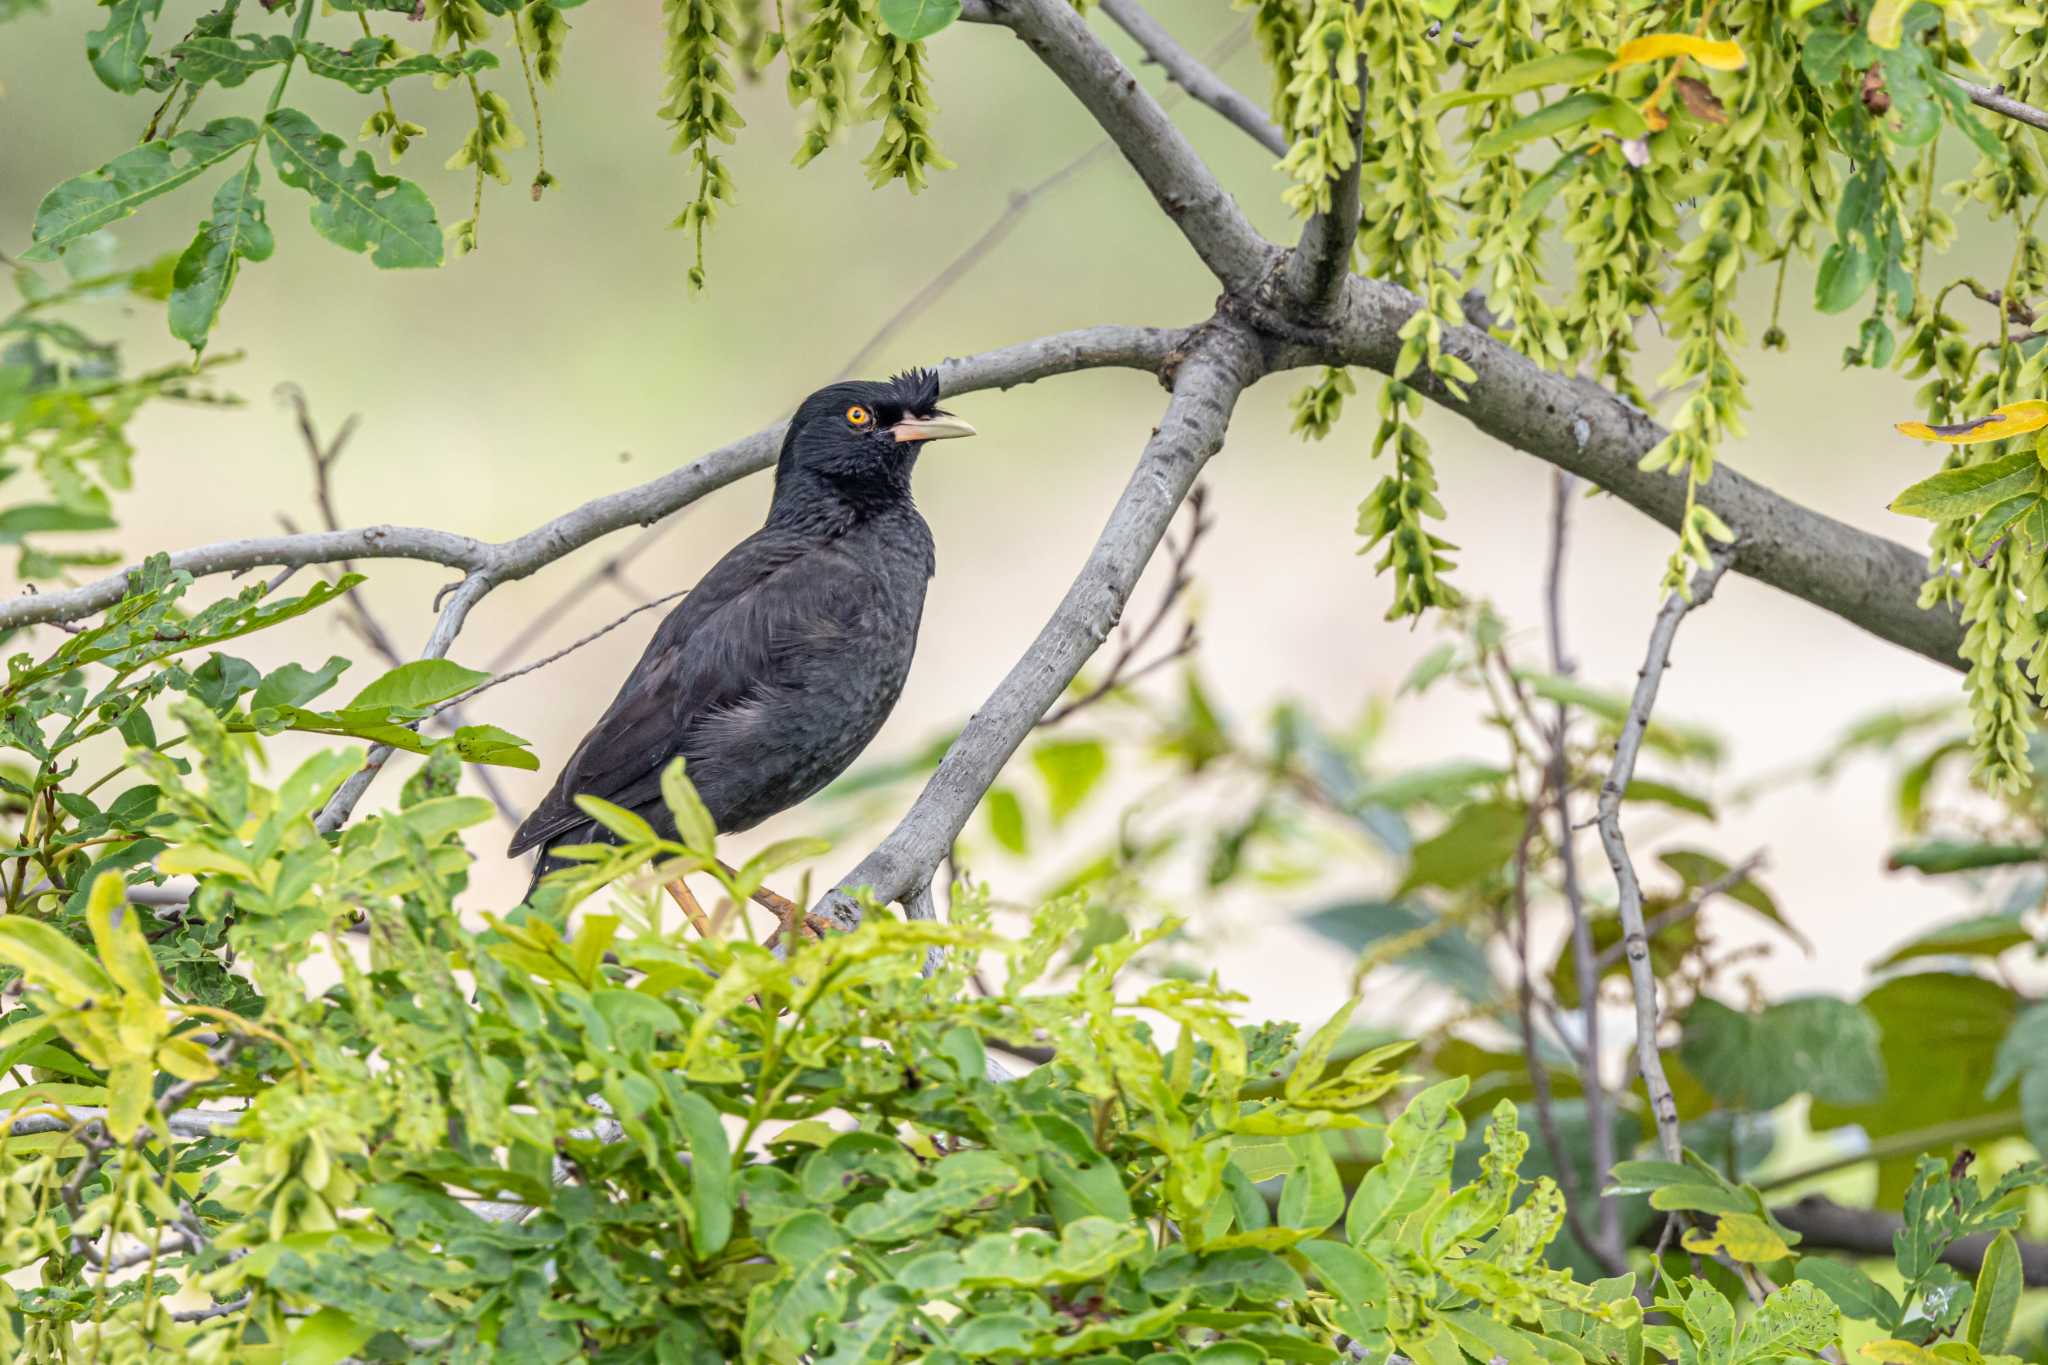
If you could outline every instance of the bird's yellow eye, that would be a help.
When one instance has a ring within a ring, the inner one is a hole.
[[[856,404],[846,409],[846,418],[851,426],[864,427],[872,421],[872,415],[866,407]]]

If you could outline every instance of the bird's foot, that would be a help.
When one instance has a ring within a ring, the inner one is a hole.
[[[805,938],[817,942],[823,935],[834,931],[838,926],[829,917],[808,912],[800,905],[764,888],[756,892],[754,899],[774,913],[780,926],[768,939],[766,945],[772,949],[787,936],[791,939]]]

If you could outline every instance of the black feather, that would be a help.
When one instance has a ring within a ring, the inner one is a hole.
[[[611,704],[569,758],[548,795],[518,829],[509,851],[543,850],[536,877],[552,867],[547,848],[604,837],[573,799],[590,794],[635,811],[666,834],[675,828],[658,792],[661,772],[679,754],[721,832],[743,830],[817,792],[853,762],[885,721],[900,694],[913,655],[933,558],[932,536],[910,497],[910,476],[921,443],[897,443],[885,428],[898,419],[937,415],[938,375],[921,368],[886,381],[835,384],[807,398],[793,418],[778,461],[775,492],[766,523],[719,561],[663,622]],[[867,409],[864,424],[851,422],[854,409]]]

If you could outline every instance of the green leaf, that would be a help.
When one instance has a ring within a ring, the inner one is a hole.
[[[961,12],[961,0],[881,0],[879,12],[884,24],[893,35],[905,41],[919,41],[930,37],[952,24]]]
[[[1527,808],[1519,802],[1491,801],[1474,803],[1459,811],[1443,831],[1412,849],[1408,872],[1400,887],[1401,894],[1425,884],[1453,890],[1501,873],[1528,830]]]
[[[255,192],[259,176],[253,159],[244,169],[224,182],[215,196],[210,217],[175,265],[167,320],[172,334],[197,350],[203,350],[243,260],[259,262],[269,259],[275,242],[267,223],[264,204]]]
[[[1854,239],[1845,239],[1830,245],[1824,254],[1816,277],[1814,304],[1817,310],[1827,315],[1842,312],[1855,305],[1877,278],[1878,259]]]
[[[1758,1014],[1740,1013],[1710,999],[1700,998],[1687,1012],[1679,1057],[1702,1086],[1729,1107],[1759,1112],[1771,1110],[1802,1092],[1828,1103],[1857,1104],[1873,1102],[1885,1094],[1885,1073],[1877,1024],[1860,1006],[1848,1001],[1824,997],[1806,997],[1773,1004]]]
[[[305,114],[289,108],[274,112],[262,130],[281,180],[289,187],[306,191],[316,200],[311,216],[314,227],[332,242],[354,252],[370,251],[373,264],[386,269],[437,266],[443,261],[443,238],[428,196],[414,183],[377,172],[368,151],[356,151],[353,161],[343,162],[345,145],[339,137],[321,131]]]
[[[1638,777],[1632,779],[1624,795],[1624,801],[1654,803],[1712,820],[1717,818],[1714,806],[1705,798],[1675,785]],[[1754,885],[1745,879],[1744,886]]]
[[[125,879],[117,872],[100,873],[92,886],[87,906],[87,919],[103,969],[124,991],[153,1003],[161,997],[164,987],[149,945],[137,922],[138,912],[127,904]]]
[[[2048,1067],[2048,1003],[2034,1005],[2019,1014],[1997,1049],[1991,1075],[1985,1086],[1984,1097],[1988,1099],[1998,1096],[2026,1073]]]
[[[2001,1230],[1986,1249],[1975,1286],[1964,1336],[1966,1341],[1986,1356],[2004,1353],[2024,1284],[2023,1265],[2016,1241],[2010,1229]]]
[[[708,856],[713,852],[717,833],[714,820],[686,774],[686,760],[679,755],[664,769],[661,780],[662,795],[678,830],[680,841],[692,851]]]
[[[1817,1352],[1832,1344],[1839,1333],[1839,1313],[1831,1299],[1817,1285],[1797,1280],[1774,1293],[1742,1322],[1732,1350],[1731,1365],[1792,1357],[1803,1351]]]
[[[1894,848],[1888,856],[1887,865],[1891,870],[1911,869],[1932,875],[1936,875],[2048,860],[2048,845],[2031,845],[1965,843],[1948,840],[1933,840]]]
[[[1877,970],[1919,957],[1940,956],[1995,957],[2015,947],[2035,942],[2023,916],[2017,913],[1970,916],[1953,920],[1919,935],[1872,964],[1872,969]]]
[[[47,990],[66,1006],[74,1007],[86,1001],[107,998],[115,993],[114,981],[83,950],[60,931],[45,922],[19,915],[0,916],[0,962],[16,967],[31,982]]]
[[[283,1358],[285,1365],[334,1365],[352,1354],[376,1333],[376,1324],[359,1322],[338,1308],[325,1307],[298,1323],[286,1340]]]
[[[1659,854],[1659,861],[1682,879],[1689,890],[1696,890],[1719,883],[1733,871],[1729,864],[1712,854],[1694,849],[1672,849]],[[1722,892],[1731,900],[1750,909],[1784,929],[1788,936],[1811,952],[1813,944],[1785,918],[1771,895],[1751,876],[1746,876]]]
[[[1046,741],[1033,748],[1030,760],[1047,786],[1051,817],[1057,825],[1081,805],[1107,770],[1108,753],[1100,741],[1092,739]]]
[[[1823,1290],[1844,1314],[1855,1319],[1876,1322],[1882,1330],[1889,1332],[1898,1324],[1902,1311],[1897,1299],[1861,1269],[1847,1262],[1822,1256],[1803,1256],[1798,1263],[1796,1273],[1798,1279],[1815,1284]]]
[[[991,790],[985,800],[984,807],[991,834],[1000,845],[1015,855],[1022,856],[1028,852],[1028,837],[1025,816],[1021,802],[1014,791],[1006,787],[996,787]]]
[[[970,1150],[949,1154],[931,1168],[932,1182],[915,1189],[886,1191],[879,1200],[852,1209],[843,1222],[846,1233],[862,1241],[896,1242],[927,1233],[977,1208],[982,1202],[1022,1188],[1027,1182],[1003,1157],[990,1151]]]
[[[1508,69],[1486,87],[1487,94],[1503,96],[1519,93],[1550,84],[1576,84],[1603,73],[1613,62],[1614,54],[1602,48],[1582,47],[1522,62]]]
[[[189,86],[217,85],[225,87],[238,86],[258,71],[290,61],[293,51],[291,38],[284,35],[242,35],[237,36],[198,36],[185,40],[172,48],[169,55],[177,64],[175,74]]]
[[[1360,901],[1321,907],[1301,917],[1303,926],[1357,954],[1393,936],[1416,934],[1413,948],[1384,960],[1422,973],[1476,1003],[1494,1000],[1499,984],[1483,947],[1459,928],[1444,926],[1439,933],[1422,934],[1438,922],[1434,913],[1427,908],[1400,902]]]
[[[31,261],[52,261],[65,245],[131,215],[144,203],[182,185],[252,144],[258,136],[257,125],[244,117],[218,118],[201,128],[134,147],[90,173],[62,182],[48,192],[38,206],[32,233],[33,246],[22,258]]]
[[[126,95],[138,92],[143,86],[143,63],[150,41],[149,25],[158,16],[162,0],[101,0],[107,12],[105,27],[87,33],[87,54],[93,71],[107,88]]]
[[[1447,806],[1464,798],[1475,788],[1495,785],[1506,778],[1506,771],[1494,765],[1468,760],[1451,760],[1368,782],[1347,795],[1347,803],[1353,810],[1367,805],[1401,809],[1423,801]]]
[[[594,821],[626,843],[652,843],[658,838],[651,825],[640,815],[601,798],[586,794],[578,794],[574,799],[576,805]]]
[[[301,42],[299,52],[309,73],[340,82],[361,93],[372,93],[408,76],[426,75],[444,77],[471,74],[498,66],[496,56],[478,48],[447,57],[418,52],[395,60],[384,60],[394,45],[386,38],[364,37],[345,50],[314,41]]]
[[[1846,1106],[1817,1101],[1810,1112],[1815,1130],[1857,1123],[1872,1139],[1924,1129],[1932,1115],[1959,1120],[1995,1113],[2007,1106],[1984,1096],[1997,1052],[2019,1010],[2014,994],[2003,985],[1966,972],[1931,971],[1897,976],[1864,994],[1861,1006],[1879,1025],[1885,1074],[1898,1080],[1876,1103]],[[1911,1156],[1880,1163],[1879,1204],[1897,1207],[1913,1171]]]
[[[730,1238],[733,1217],[732,1162],[730,1147],[718,1112],[702,1095],[678,1088],[672,1097],[688,1141],[691,1161],[691,1245],[699,1258],[711,1256],[722,1250]]]
[[[1485,160],[1505,155],[1536,139],[1557,136],[1587,123],[1626,138],[1643,137],[1648,131],[1647,123],[1633,106],[1613,95],[1602,92],[1578,92],[1515,120],[1480,139],[1473,147],[1473,158]]]
[[[351,661],[341,656],[332,656],[318,671],[310,671],[296,663],[288,663],[268,674],[257,688],[249,703],[252,712],[279,706],[302,706],[332,688],[341,673],[349,667]]]
[[[492,674],[467,668],[445,659],[420,659],[400,665],[370,683],[342,709],[352,711],[384,708],[409,710],[429,707],[459,695],[488,680]]]
[[[1367,1246],[1387,1228],[1423,1207],[1448,1187],[1456,1145],[1464,1133],[1464,1121],[1455,1106],[1470,1084],[1465,1077],[1454,1077],[1419,1092],[1390,1126],[1384,1159],[1361,1180],[1346,1218],[1345,1237],[1354,1246]]]
[[[1319,1239],[1302,1242],[1298,1248],[1336,1301],[1335,1314],[1336,1325],[1356,1342],[1369,1344],[1382,1336],[1386,1330],[1389,1287],[1386,1274],[1378,1264],[1350,1246],[1340,1242]]]
[[[2043,469],[2037,457],[2030,451],[2020,451],[1997,460],[1945,470],[1905,489],[1890,504],[1892,511],[1937,521],[1957,520],[1989,510],[2013,498],[2042,491]]]
[[[1332,1156],[1320,1133],[1308,1133],[1287,1138],[1296,1159],[1295,1167],[1283,1183],[1276,1217],[1279,1226],[1319,1232],[1331,1226],[1345,1210],[1344,1191]]]

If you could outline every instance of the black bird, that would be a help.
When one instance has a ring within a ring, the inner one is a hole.
[[[795,412],[781,448],[766,524],[726,554],[666,618],[610,706],[568,760],[551,791],[513,835],[510,854],[541,849],[534,881],[564,863],[547,855],[553,845],[599,841],[606,834],[573,803],[576,795],[590,794],[637,812],[666,835],[675,829],[658,789],[662,770],[679,754],[720,832],[742,831],[816,793],[847,768],[881,728],[900,695],[913,656],[928,582],[935,568],[933,539],[911,496],[911,473],[925,441],[973,435],[975,428],[939,409],[936,372],[918,369],[885,382],[840,382],[810,395]]]

